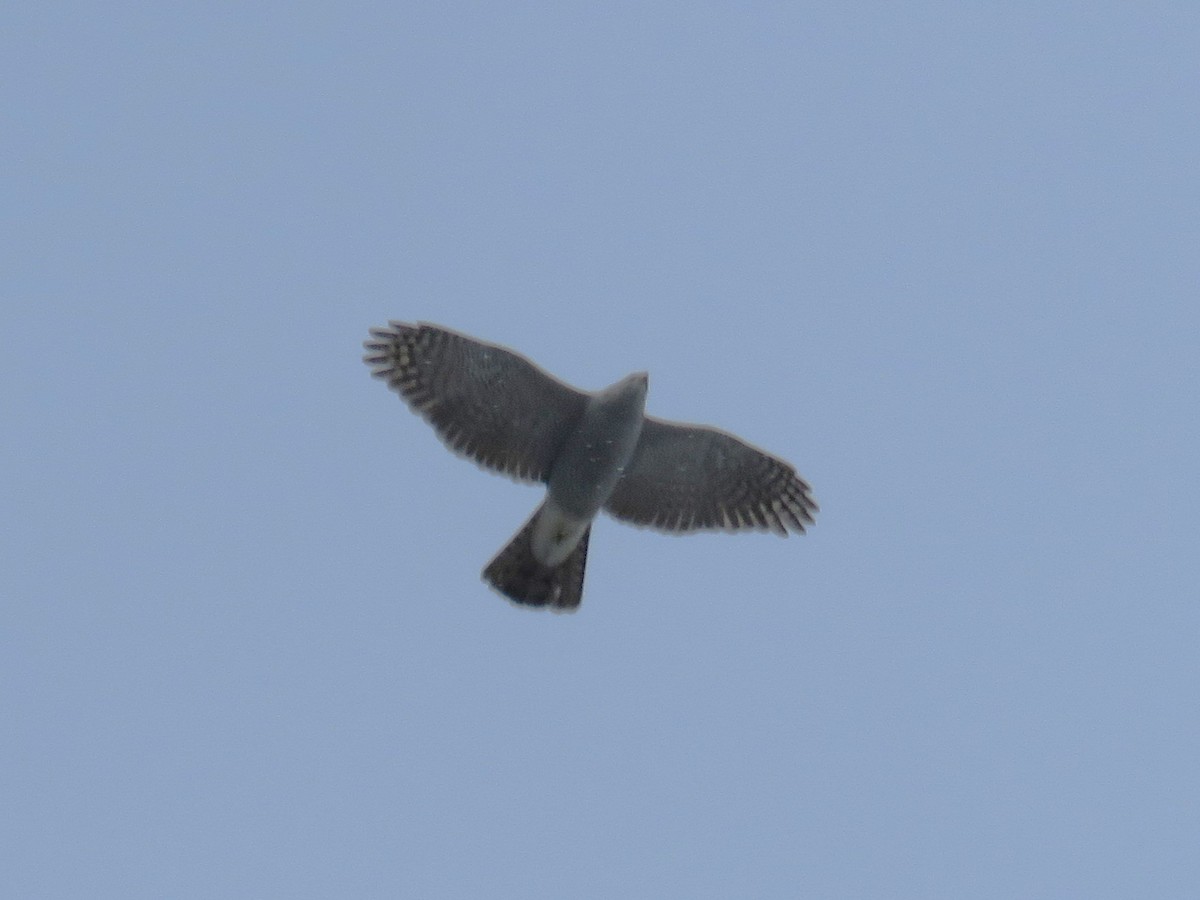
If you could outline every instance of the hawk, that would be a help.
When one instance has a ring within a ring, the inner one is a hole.
[[[785,536],[791,531],[803,533],[817,510],[808,485],[790,465],[730,434],[711,427],[665,421],[643,414],[649,378],[644,371],[632,374],[594,394],[563,383],[513,351],[431,324],[394,322],[370,330],[364,362],[431,425],[450,449],[489,469],[521,481],[546,484],[546,497],[536,511],[484,570],[482,578],[517,604],[573,612],[580,604],[591,524],[601,509],[627,523],[679,534],[703,530],[770,530]]]

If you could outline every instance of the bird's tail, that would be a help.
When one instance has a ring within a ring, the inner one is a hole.
[[[568,557],[556,567],[543,566],[535,557],[532,550],[531,537],[535,522],[542,511],[540,507],[503,549],[495,557],[483,571],[483,578],[494,588],[518,604],[540,607],[548,607],[557,612],[573,611],[580,605],[585,569],[590,527],[586,530]]]

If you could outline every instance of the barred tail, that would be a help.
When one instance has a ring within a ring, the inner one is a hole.
[[[573,611],[580,605],[585,569],[590,526],[583,534],[575,548],[561,564],[555,567],[547,567],[538,562],[532,551],[531,540],[534,524],[541,511],[540,507],[512,539],[495,557],[483,571],[483,578],[494,588],[517,604],[539,607],[549,607],[557,612]]]

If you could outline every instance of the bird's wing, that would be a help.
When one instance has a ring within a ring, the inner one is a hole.
[[[582,415],[589,395],[561,382],[513,351],[428,324],[412,325],[394,321],[388,327],[372,328],[363,361],[416,411],[431,424],[449,448],[487,468],[524,481],[545,481],[560,449]]]
[[[770,530],[786,535],[789,530],[803,532],[817,510],[806,482],[798,476],[792,466],[723,431],[704,426],[674,423],[647,417],[634,455],[604,507],[618,519],[671,532],[723,529],[731,531],[745,529]]]

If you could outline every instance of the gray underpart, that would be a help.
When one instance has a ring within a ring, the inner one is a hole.
[[[648,383],[645,372],[633,374],[591,397],[581,419],[555,460],[548,481],[548,497],[565,514],[579,520],[591,520],[608,498],[637,447],[644,420],[644,406]]]

